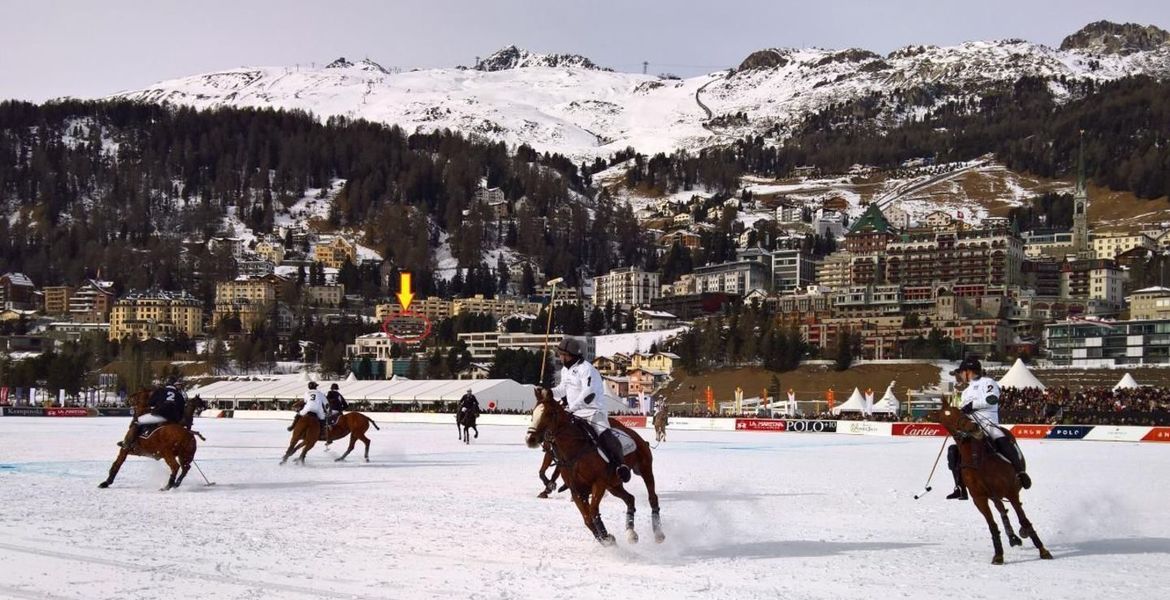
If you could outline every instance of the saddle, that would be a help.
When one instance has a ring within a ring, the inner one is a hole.
[[[591,424],[584,419],[574,415],[571,416],[572,422],[584,432],[589,440],[603,458],[605,458],[605,454],[601,451],[597,433]],[[619,429],[611,427],[610,430],[617,438],[621,444],[623,456],[633,453],[636,449],[636,445],[633,440],[624,432]]]

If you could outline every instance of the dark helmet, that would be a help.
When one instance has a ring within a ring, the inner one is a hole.
[[[337,383],[333,383],[330,388],[332,390],[339,390],[339,386]]]
[[[574,338],[566,337],[560,341],[557,347],[558,352],[563,352],[576,357],[581,357],[583,354],[580,341]]]
[[[963,371],[971,371],[978,375],[983,375],[983,370],[980,361],[973,356],[966,356],[955,370],[951,371],[951,375],[956,375]]]
[[[310,381],[309,383],[308,381],[308,388],[311,389],[317,389],[318,387],[318,383],[314,381]]]
[[[180,381],[180,377],[175,375],[171,375],[166,378],[166,385],[170,386],[174,386],[179,385]]]

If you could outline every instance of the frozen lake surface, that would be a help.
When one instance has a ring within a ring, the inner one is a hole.
[[[653,544],[645,488],[637,478],[626,486],[638,497],[639,545],[625,543],[623,503],[609,496],[601,505],[607,526],[619,539],[616,547],[602,548],[590,536],[566,493],[541,501],[536,473],[542,454],[523,445],[523,427],[485,426],[470,447],[456,441],[455,426],[386,424],[371,432],[371,463],[360,462],[360,446],[345,464],[331,461],[340,451],[311,451],[307,466],[277,465],[289,437],[283,421],[197,420],[204,435],[196,460],[215,485],[208,487],[194,468],[179,490],[158,492],[167,475],[165,464],[131,456],[111,489],[99,490],[127,422],[126,418],[0,418],[0,598],[115,600],[189,598],[561,598],[575,600],[621,598],[984,598],[1154,598],[1170,587],[1170,509],[1170,446],[1159,444],[1023,440],[1035,486],[1024,494],[1025,508],[1056,561],[1040,561],[1032,546],[1006,549],[1006,566],[990,566],[992,550],[987,528],[971,503],[943,500],[952,485],[943,461],[930,494],[915,502],[942,441],[936,438],[887,438],[821,434],[672,431],[654,455],[666,542]]]

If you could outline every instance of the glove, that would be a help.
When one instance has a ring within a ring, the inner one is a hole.
[[[963,414],[969,415],[973,413],[974,409],[972,404],[968,404],[961,407],[960,410]]]

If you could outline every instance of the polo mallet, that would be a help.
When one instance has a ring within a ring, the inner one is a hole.
[[[537,384],[538,386],[542,384],[544,380],[545,367],[547,362],[548,350],[548,343],[551,330],[551,323],[555,305],[555,295],[556,285],[563,282],[563,277],[559,277],[546,282],[551,289],[550,299],[548,311],[541,368],[540,377]]]
[[[200,474],[204,479],[207,486],[212,486],[216,485],[215,482],[211,482],[202,471],[196,462],[192,459],[192,463],[196,468]]]
[[[946,446],[947,438],[944,436],[938,455],[937,455],[925,485],[925,490],[923,493],[914,495],[914,499],[917,500],[932,490],[930,482],[936,469],[942,453]]]

